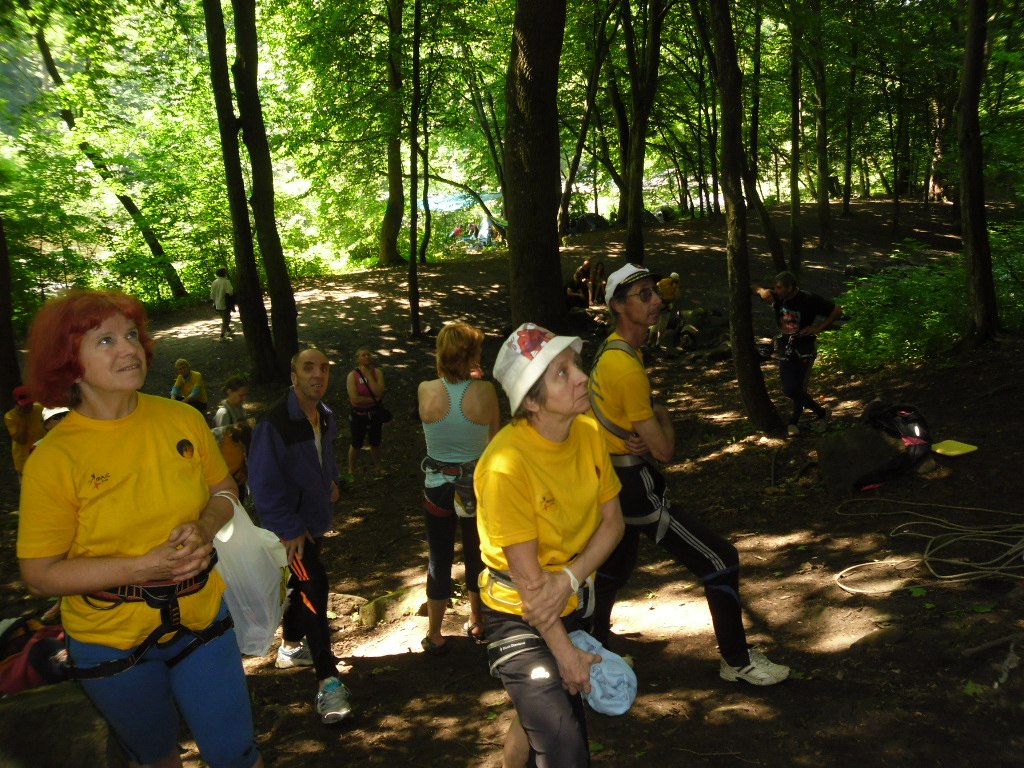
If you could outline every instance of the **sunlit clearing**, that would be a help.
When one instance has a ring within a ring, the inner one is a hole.
[[[612,631],[621,635],[640,633],[647,638],[668,639],[678,635],[704,635],[711,632],[711,618],[703,592],[696,592],[680,600],[666,601],[663,588],[649,598],[616,601],[613,613]]]
[[[218,317],[211,320],[200,320],[175,326],[161,331],[157,331],[152,333],[154,340],[158,341],[164,338],[178,338],[201,337],[217,333],[220,327],[220,318]]]

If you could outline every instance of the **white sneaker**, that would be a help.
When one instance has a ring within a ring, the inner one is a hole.
[[[350,691],[337,677],[327,679],[317,694],[316,703],[316,710],[324,724],[332,724],[340,722],[351,715],[351,707],[349,703]]]
[[[283,644],[279,646],[275,663],[275,667],[281,669],[285,669],[297,667],[307,667],[313,665],[313,660],[309,651],[306,645],[303,643],[293,648],[286,648]]]
[[[790,673],[789,667],[772,662],[760,652],[755,650],[749,650],[750,663],[744,667],[733,667],[723,658],[720,665],[720,678],[731,682],[742,680],[757,686],[767,686],[779,683],[787,679]]]

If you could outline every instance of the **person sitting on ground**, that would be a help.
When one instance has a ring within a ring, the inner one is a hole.
[[[581,339],[557,335],[527,322],[505,339],[493,370],[508,397],[513,419],[492,440],[477,464],[478,523],[484,569],[479,577],[491,673],[499,676],[517,711],[507,734],[503,752],[505,766],[539,765],[578,768],[589,765],[589,749],[582,693],[591,692],[591,666],[602,658],[576,648],[568,635],[582,623],[581,586],[612,550],[624,532],[618,494],[620,487],[596,423],[583,415],[589,407],[586,375],[580,368]],[[514,638],[512,653],[502,643]]]
[[[604,292],[607,280],[606,268],[603,261],[599,260],[593,264],[590,277],[588,281],[589,297],[589,303],[592,307],[604,304]]]
[[[806,388],[817,353],[816,336],[830,327],[842,316],[842,307],[815,294],[799,290],[795,274],[785,271],[776,275],[774,288],[761,287],[753,289],[755,294],[772,306],[779,331],[779,376],[784,395],[792,401],[793,407],[786,431],[790,437],[799,435],[799,420],[805,408],[811,410],[822,425],[831,418],[831,409],[817,404]]]
[[[676,303],[679,297],[680,279],[678,272],[672,272],[669,276],[661,279],[657,283],[661,296],[664,310],[671,311],[676,309]]]
[[[660,279],[657,284],[659,294],[662,301],[662,305],[658,320],[650,329],[647,342],[647,346],[652,349],[657,349],[661,344],[665,335],[670,331],[675,331],[678,340],[679,317],[677,313],[676,304],[679,294],[680,281],[678,273],[673,272],[667,277]]]
[[[25,465],[17,550],[23,580],[33,595],[62,597],[61,616],[75,677],[110,726],[133,765],[179,768],[179,711],[185,719],[206,765],[240,768],[263,765],[254,734],[248,689],[231,618],[222,598],[226,586],[214,564],[213,537],[234,513],[231,501],[220,494],[236,491],[205,420],[179,403],[141,393],[154,350],[141,302],[118,292],[74,290],[42,305],[29,332],[28,381],[46,407],[69,406],[72,411],[41,443]]]
[[[246,454],[251,438],[251,430],[255,420],[251,417],[247,417],[244,405],[248,392],[248,383],[243,377],[235,375],[229,378],[223,386],[225,398],[215,413],[213,431],[232,477],[238,486],[240,502],[248,496]]]
[[[188,360],[180,357],[175,363],[177,376],[170,392],[170,397],[176,400],[183,401],[192,406],[205,416],[207,411],[207,395],[205,382],[201,373],[192,369]]]
[[[568,309],[580,308],[585,309],[589,306],[589,282],[591,271],[591,260],[587,257],[575,270],[570,280],[566,283],[565,290],[566,305]]]
[[[656,275],[644,268],[629,263],[610,275],[605,298],[614,323],[614,330],[596,354],[590,382],[592,413],[599,423],[615,471],[622,485],[621,502],[627,531],[613,553],[598,569],[592,635],[605,646],[610,636],[611,616],[618,590],[626,584],[637,563],[640,533],[644,534],[697,577],[703,585],[721,658],[720,677],[728,681],[742,680],[758,686],[774,685],[788,678],[790,670],[747,646],[740,596],[738,551],[732,544],[668,501],[665,480],[654,461],[669,462],[675,451],[675,432],[669,413],[661,403],[654,404],[641,350],[651,324],[657,320],[661,305]]]
[[[4,415],[5,426],[12,440],[12,459],[17,478],[20,483],[25,462],[31,452],[33,447],[45,434],[43,414],[43,406],[35,402],[27,387],[19,384],[11,393],[16,405]]]
[[[346,390],[350,403],[349,421],[351,438],[348,453],[348,473],[346,481],[350,484],[355,482],[359,451],[368,443],[376,477],[381,478],[385,475],[381,457],[382,433],[383,422],[381,418],[380,406],[385,390],[383,371],[375,364],[372,350],[364,347],[356,351],[356,366],[346,377]]]
[[[429,554],[427,581],[428,633],[421,645],[428,654],[439,655],[448,651],[447,640],[442,633],[444,615],[452,594],[451,572],[454,555],[456,527],[460,526],[470,615],[463,629],[472,640],[482,643],[484,636],[478,580],[482,566],[476,516],[476,499],[473,485],[475,465],[481,453],[501,425],[496,389],[490,382],[479,380],[483,332],[465,323],[447,323],[438,333],[436,344],[436,366],[439,378],[420,383],[417,391],[419,416],[422,421],[427,450],[422,466],[425,472],[424,505]]]

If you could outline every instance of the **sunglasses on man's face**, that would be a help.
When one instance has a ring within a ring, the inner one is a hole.
[[[660,289],[656,286],[644,288],[638,291],[626,294],[627,298],[633,296],[639,298],[642,303],[648,303],[654,295],[661,297],[662,293]]]

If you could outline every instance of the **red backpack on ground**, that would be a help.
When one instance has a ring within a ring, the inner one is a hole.
[[[60,682],[69,678],[63,628],[59,625],[47,626],[35,619],[24,617],[0,620],[0,695],[11,695],[30,688]]]

